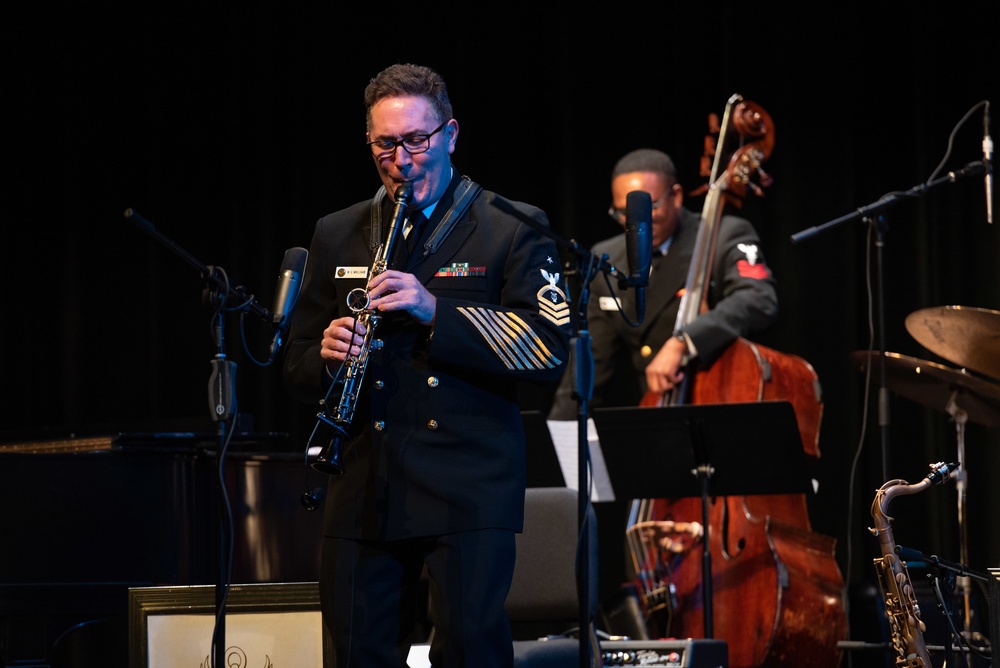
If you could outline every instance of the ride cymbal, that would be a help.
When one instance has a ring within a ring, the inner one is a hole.
[[[907,331],[925,348],[959,366],[996,378],[1000,378],[1000,311],[960,306],[944,306],[921,309],[908,315],[905,320]]]
[[[887,388],[899,395],[928,407],[952,414],[949,403],[954,395],[955,406],[965,412],[969,421],[991,427],[1000,425],[1000,385],[939,364],[890,352],[885,352]],[[869,363],[878,364],[878,351],[863,350],[851,353],[851,363],[863,373]],[[876,384],[879,380],[877,366],[872,368],[871,380]]]

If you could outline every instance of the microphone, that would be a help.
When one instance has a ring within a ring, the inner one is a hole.
[[[277,355],[290,324],[291,316],[295,306],[301,286],[302,277],[307,263],[308,251],[300,246],[286,250],[279,273],[275,292],[272,321],[276,328],[270,348],[270,355],[272,360]]]
[[[652,256],[652,201],[649,193],[642,191],[632,191],[627,194],[626,207],[626,250],[630,276],[630,283],[636,290],[636,306],[637,318],[640,323],[644,320],[644,292],[649,282],[649,275]]]
[[[922,561],[926,560],[925,555],[920,551],[900,545],[896,545],[894,549],[895,553],[904,561]]]
[[[987,223],[992,224],[993,220],[992,205],[993,201],[992,190],[992,162],[993,144],[989,132],[989,103],[987,100],[984,111],[984,136],[982,144],[983,154],[983,159],[985,170],[985,187],[986,201]]]

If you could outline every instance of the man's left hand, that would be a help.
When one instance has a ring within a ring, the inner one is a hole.
[[[370,307],[383,312],[404,311],[408,313],[421,325],[432,325],[436,312],[436,298],[411,274],[395,270],[388,270],[374,277],[369,284]]]

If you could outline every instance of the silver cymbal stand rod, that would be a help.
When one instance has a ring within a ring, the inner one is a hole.
[[[968,537],[966,511],[967,474],[965,458],[965,432],[968,415],[965,410],[958,406],[956,399],[960,391],[954,390],[947,405],[947,411],[955,421],[957,436],[957,460],[959,467],[955,476],[957,495],[957,503],[960,538],[960,562],[968,566]],[[968,575],[961,575],[956,578],[956,584],[963,596],[964,610],[964,629],[967,635],[971,632],[970,579]]]

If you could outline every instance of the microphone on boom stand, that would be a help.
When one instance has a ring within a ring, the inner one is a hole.
[[[635,289],[637,322],[642,324],[645,308],[645,289],[648,285],[652,254],[652,203],[650,194],[644,191],[632,191],[627,194],[626,207],[626,249],[630,278],[629,282]]]
[[[308,259],[308,251],[300,247],[287,249],[284,255],[277,281],[272,312],[272,321],[275,326],[275,331],[270,348],[270,357],[272,361],[278,353],[289,328],[292,316],[301,287],[302,279]]]

